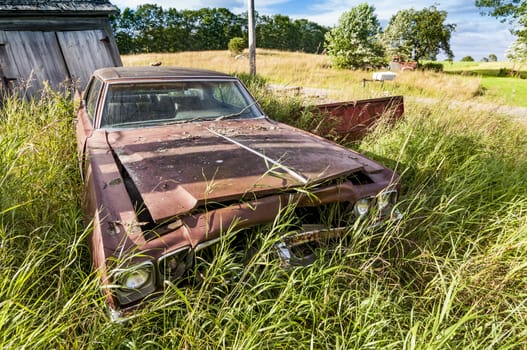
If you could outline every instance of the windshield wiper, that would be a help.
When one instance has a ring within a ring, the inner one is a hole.
[[[239,112],[231,114],[223,115],[215,118],[214,121],[218,121],[222,120],[235,118],[240,116],[244,113],[257,102],[255,101],[241,109]]]
[[[186,119],[174,120],[164,123],[165,125],[176,124],[180,124],[189,123],[197,121],[211,120],[213,118],[201,116],[197,116],[195,117]]]

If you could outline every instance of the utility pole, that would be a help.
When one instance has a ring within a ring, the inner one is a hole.
[[[256,73],[256,54],[255,31],[254,7],[254,0],[248,0],[248,37],[249,53],[250,75],[254,76]]]

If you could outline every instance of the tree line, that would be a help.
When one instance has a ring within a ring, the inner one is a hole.
[[[332,59],[333,66],[341,68],[367,68],[385,65],[394,54],[405,60],[434,59],[442,50],[449,57],[454,57],[450,47],[450,37],[456,25],[444,23],[448,14],[432,6],[419,11],[413,10],[402,10],[393,16],[385,31],[381,28],[373,6],[363,3],[342,14],[338,24],[332,29],[304,19],[293,20],[287,16],[278,14],[271,16],[255,14],[257,47],[262,48],[313,53],[327,52]],[[203,8],[199,10],[179,10],[172,8],[166,9],[154,4],[144,4],[134,10],[127,8],[111,19],[114,32],[120,52],[124,54],[150,52],[168,52],[214,50],[226,50],[233,38],[241,38],[236,43],[247,43],[248,32],[247,27],[248,20],[247,13],[237,15],[224,8]]]
[[[375,7],[363,2],[341,15],[337,25],[331,28],[303,19],[294,20],[287,16],[278,14],[271,16],[256,14],[256,44],[260,48],[317,53],[324,51],[330,56],[333,66],[341,68],[368,68],[384,66],[392,57],[396,56],[403,60],[435,60],[440,53],[445,54],[450,61],[455,56],[450,47],[451,34],[456,30],[456,24],[447,23],[447,12],[440,10],[434,5],[420,10],[402,9],[392,16],[386,28],[382,28],[375,12]],[[247,27],[248,19],[247,13],[235,14],[224,8],[203,8],[199,10],[179,10],[172,8],[166,9],[154,4],[144,4],[134,10],[127,8],[111,19],[120,53],[169,52],[211,50],[226,50],[233,39],[238,39],[236,43],[247,43],[248,33]],[[476,6],[491,15],[516,24],[517,29],[512,32],[519,38],[512,46],[508,55],[511,60],[527,60],[527,12],[524,0],[476,0]]]
[[[224,8],[203,8],[199,10],[179,10],[172,8],[166,9],[154,4],[139,5],[136,10],[126,8],[117,15],[110,18],[120,52],[124,54],[151,52],[168,52],[214,50],[226,50],[229,42],[232,38],[241,37],[247,42],[248,33],[247,28],[248,19],[246,13],[237,15]],[[316,53],[321,52],[323,48],[325,33],[330,29],[302,18],[293,21],[290,17],[278,14],[271,16],[255,14],[256,28],[256,39],[259,48],[263,48]]]

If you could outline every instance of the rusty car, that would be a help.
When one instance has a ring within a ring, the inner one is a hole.
[[[314,257],[304,249],[324,239],[338,239],[346,234],[356,221],[373,217],[371,224],[396,221],[400,216],[397,210],[399,179],[395,172],[359,153],[307,132],[275,121],[267,116],[242,82],[234,76],[211,71],[176,67],[116,67],[95,70],[80,100],[76,122],[78,152],[84,186],[83,207],[92,228],[89,241],[93,265],[100,275],[105,298],[113,313],[122,313],[163,292],[165,281],[178,282],[193,268],[195,256],[203,249],[221,241],[227,231],[235,228],[242,237],[251,228],[272,223],[284,207],[291,206],[296,217],[295,228],[281,233],[273,247],[277,261],[286,266],[306,266]],[[321,209],[336,204],[343,214],[335,221],[321,220]]]

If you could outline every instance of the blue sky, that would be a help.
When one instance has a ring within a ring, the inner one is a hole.
[[[336,25],[341,14],[361,3],[367,2],[375,7],[377,16],[384,28],[390,19],[399,10],[412,8],[419,10],[434,4],[438,9],[447,11],[448,15],[447,22],[456,24],[457,27],[451,38],[451,47],[457,60],[469,55],[478,60],[491,54],[497,55],[499,60],[506,60],[505,53],[508,47],[516,39],[509,33],[510,25],[501,23],[498,19],[480,14],[480,10],[474,5],[475,0],[443,0],[401,1],[401,2],[385,0],[379,1],[347,0],[254,0],[255,8],[258,13],[267,15],[278,14],[287,15],[293,19],[304,18],[322,25],[331,26]],[[144,3],[154,3],[164,8],[189,9],[197,9],[205,7],[222,7],[227,8],[234,13],[240,13],[247,10],[247,0],[187,0],[183,1],[167,0],[110,0],[113,4],[122,9],[129,7],[133,9]]]

